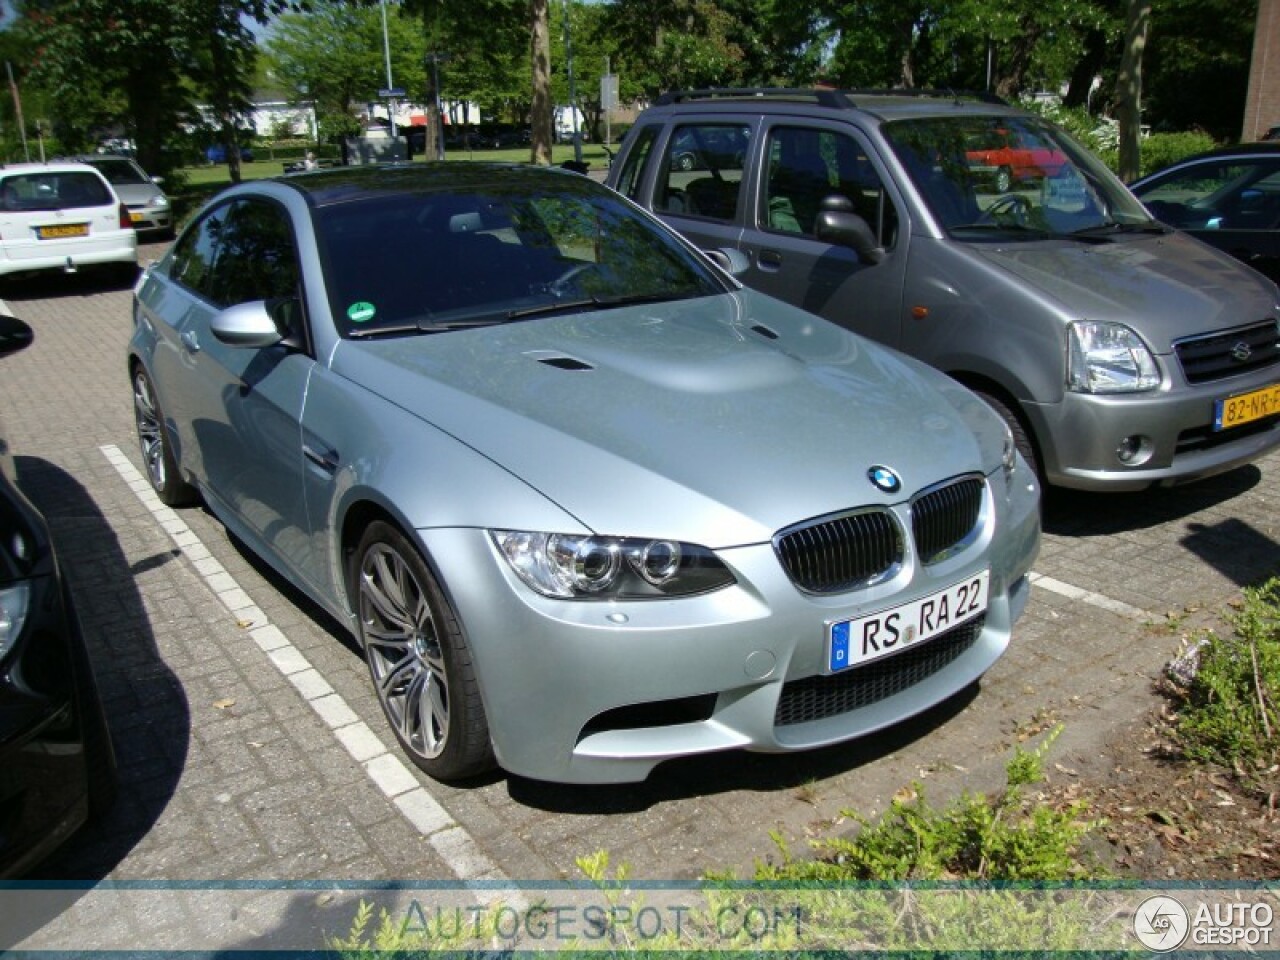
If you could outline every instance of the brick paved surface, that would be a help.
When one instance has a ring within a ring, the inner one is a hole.
[[[121,761],[122,799],[108,819],[83,833],[37,873],[47,878],[184,879],[453,878],[460,856],[416,831],[223,605],[99,449],[113,444],[138,464],[123,351],[130,329],[130,293],[77,278],[56,277],[6,291],[11,310],[36,328],[35,346],[0,365],[0,405],[24,480],[47,512],[80,607]],[[784,757],[731,754],[665,765],[645,784],[615,788],[551,786],[499,775],[467,788],[447,787],[413,775],[506,877],[523,880],[575,878],[574,857],[604,848],[641,878],[692,879],[708,868],[747,870],[775,852],[768,832],[776,830],[800,851],[809,832],[847,807],[874,814],[907,780],[923,778],[936,793],[993,787],[1018,730],[1049,714],[1067,724],[1057,755],[1064,765],[1094,754],[1110,732],[1152,704],[1148,685],[1179,643],[1162,621],[1189,605],[1218,609],[1245,584],[1280,570],[1279,456],[1194,487],[1122,497],[1061,496],[1050,505],[1039,572],[1054,589],[1038,585],[1009,652],[977,687],[918,720],[865,742]],[[228,573],[388,748],[393,747],[358,653],[329,620],[244,553],[205,511],[193,507],[179,515]],[[1082,593],[1120,601],[1150,615],[1119,612],[1079,598]]]

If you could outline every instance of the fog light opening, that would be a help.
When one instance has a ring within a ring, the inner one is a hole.
[[[1142,465],[1150,459],[1154,451],[1154,446],[1151,438],[1144,435],[1131,435],[1123,439],[1117,448],[1116,453],[1118,460],[1125,466],[1134,467]]]

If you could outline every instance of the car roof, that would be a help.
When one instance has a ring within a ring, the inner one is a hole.
[[[415,193],[476,190],[498,185],[505,190],[514,186],[545,187],[549,177],[563,177],[574,183],[590,182],[580,174],[556,167],[540,167],[527,164],[474,162],[441,164],[418,162],[330,168],[249,182],[246,186],[268,182],[285,185],[306,195],[309,203],[317,207],[355,200]]]
[[[59,160],[42,163],[37,162],[4,164],[0,164],[0,177],[16,174],[36,173],[40,172],[49,173],[84,171],[90,172],[97,177],[102,175],[91,166],[83,162]]]
[[[1280,155],[1280,141],[1259,141],[1257,142],[1242,143],[1220,147],[1184,158],[1175,163],[1180,164],[1208,159],[1256,156],[1262,157]]]
[[[710,88],[665,93],[656,100],[651,110],[669,112],[699,112],[722,111],[736,113],[800,112],[818,116],[830,116],[832,112],[858,111],[885,120],[911,116],[939,117],[961,115],[992,116],[1025,116],[1029,113],[992,94],[980,92],[925,89],[736,88]]]

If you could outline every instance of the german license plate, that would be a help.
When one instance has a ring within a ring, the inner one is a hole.
[[[1215,411],[1213,427],[1215,431],[1226,430],[1273,415],[1280,414],[1280,384],[1275,384],[1255,391],[1215,401]]]
[[[38,227],[37,232],[39,239],[52,239],[87,236],[89,231],[89,225],[85,223],[79,223]]]
[[[985,612],[988,604],[989,570],[920,599],[855,619],[831,624],[828,630],[827,657],[827,673],[834,673],[870,662],[924,642]]]

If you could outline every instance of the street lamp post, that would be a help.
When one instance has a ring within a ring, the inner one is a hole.
[[[569,0],[564,0],[564,39],[566,54],[567,77],[569,89],[569,107],[573,140],[575,163],[582,164],[582,153],[581,138],[577,120],[578,113],[571,41],[570,10]]]

